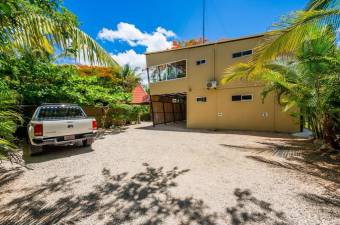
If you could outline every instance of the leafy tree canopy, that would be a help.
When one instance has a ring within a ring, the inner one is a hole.
[[[129,103],[131,96],[131,90],[138,82],[138,77],[132,74],[130,76],[135,78],[134,82],[131,82],[127,87],[124,80],[119,75],[120,68],[116,68],[84,67],[79,67],[72,65],[57,65],[53,63],[47,58],[42,57],[38,58],[29,54],[27,54],[19,59],[15,56],[4,55],[0,56],[0,75],[1,79],[5,80],[8,85],[19,93],[21,104],[34,105],[38,105],[45,102],[66,102],[75,103],[92,106],[97,105],[107,105],[113,103]],[[102,70],[106,73],[101,73]]]
[[[56,48],[69,55],[75,58],[84,60],[93,64],[110,65],[112,66],[117,64],[108,53],[89,36],[83,32],[78,28],[78,24],[76,16],[64,7],[61,0],[4,0],[0,2],[0,50],[3,52],[14,52],[18,54],[22,51],[39,51],[45,54],[49,55],[53,54]]]

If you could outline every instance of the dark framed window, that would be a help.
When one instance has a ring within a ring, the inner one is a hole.
[[[232,97],[232,101],[252,101],[253,99],[253,95],[249,95],[251,94],[247,95],[233,95]]]
[[[253,50],[249,50],[242,52],[243,57],[244,56],[253,54]]]
[[[202,103],[207,102],[207,98],[205,97],[197,97],[196,100],[197,103]]]
[[[242,57],[242,52],[235,52],[237,53],[233,53],[232,56],[234,58]]]
[[[206,64],[206,59],[201,59],[203,60],[197,60],[196,63],[197,66],[200,65]]]
[[[83,118],[86,116],[83,111],[80,107],[72,107],[54,106],[44,106],[40,108],[39,112],[36,117],[36,119],[40,120],[47,119],[45,120],[64,119],[70,119]]]
[[[242,96],[240,95],[233,95],[232,97],[232,101],[241,101],[242,100]]]
[[[242,101],[251,101],[253,96],[251,95],[242,95]]]
[[[232,55],[233,58],[238,58],[243,56],[252,55],[253,54],[253,50],[244,50],[246,51],[242,51],[234,53]]]

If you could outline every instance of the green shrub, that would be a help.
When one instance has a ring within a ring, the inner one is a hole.
[[[15,139],[13,135],[17,127],[18,122],[22,121],[21,117],[14,109],[16,102],[16,94],[14,91],[10,90],[6,83],[0,80],[0,138],[0,160],[3,160],[7,158],[12,159],[13,154],[17,147],[13,144]]]
[[[120,104],[112,104],[111,106],[113,111],[112,116],[113,121],[114,125],[119,126],[125,125],[134,122],[138,121],[138,117],[140,117],[145,114],[148,113],[148,107],[146,106],[140,105]]]

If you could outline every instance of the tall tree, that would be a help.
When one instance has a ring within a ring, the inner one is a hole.
[[[122,79],[122,86],[127,89],[128,92],[132,92],[133,88],[141,81],[140,74],[138,73],[138,69],[140,68],[134,68],[132,67],[128,64],[126,64],[119,70],[117,76]]]
[[[326,142],[338,147],[340,146],[335,141],[334,129],[339,129],[339,120],[340,102],[338,93],[339,91],[339,52],[336,41],[335,34],[339,31],[340,19],[339,0],[310,0],[305,9],[283,18],[280,23],[274,25],[275,29],[266,33],[263,41],[259,46],[255,48],[255,53],[252,59],[249,63],[235,65],[227,69],[225,78],[222,79],[222,83],[241,77],[245,77],[248,79],[262,79],[266,84],[264,95],[271,91],[277,92],[280,100],[286,99],[286,107],[290,105],[297,105],[308,120],[308,124],[314,132],[317,138],[324,138]],[[288,59],[294,61],[293,65],[295,70],[289,69],[285,66],[277,65],[277,60]],[[336,52],[336,54],[330,56],[330,52]],[[328,47],[330,51],[326,51]]]
[[[79,29],[76,16],[62,6],[62,0],[0,0],[0,60],[8,57],[13,57],[18,60],[27,55],[35,56],[51,57],[57,50],[71,55],[75,58],[94,64],[117,66],[117,64],[105,50],[90,37]],[[16,147],[13,143],[15,139],[13,135],[17,125],[21,120],[20,115],[15,112],[15,105],[17,104],[16,93],[4,82],[8,77],[4,68],[0,68],[1,72],[0,89],[0,161],[4,158],[13,158],[13,153]]]
[[[51,55],[56,48],[62,51],[71,51],[74,57],[94,64],[111,65],[117,64],[108,53],[89,36],[79,29],[76,17],[63,6],[60,0],[1,0],[0,5],[0,51],[6,52],[11,51],[19,52],[22,50],[41,50]]]
[[[261,69],[252,70],[253,64],[239,64],[228,69],[225,81],[233,80],[245,76],[251,80],[263,80],[265,87],[263,93],[264,98],[271,92],[276,93],[280,104],[284,106],[286,111],[293,107],[299,108],[300,114],[305,118],[306,124],[314,133],[315,137],[319,139],[323,139],[334,147],[339,149],[339,144],[337,141],[336,132],[339,128],[340,122],[340,97],[339,93],[340,87],[340,51],[335,44],[335,33],[326,27],[323,29],[315,30],[313,35],[306,41],[302,44],[294,56],[279,58],[262,66]]]

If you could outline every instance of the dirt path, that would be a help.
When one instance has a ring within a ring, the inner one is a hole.
[[[27,159],[29,170],[10,167],[0,170],[0,224],[127,224],[230,224],[234,225],[245,224],[340,224],[340,196],[335,194],[339,184],[339,176],[336,172],[339,168],[339,162],[330,162],[326,165],[306,157],[303,146],[295,145],[301,142],[284,135],[263,133],[229,132],[217,132],[201,130],[186,130],[178,126],[160,126],[155,129],[148,124],[131,127],[121,133],[107,135],[95,142],[92,148],[73,148],[52,149],[41,155]],[[293,148],[284,147],[294,142]]]

